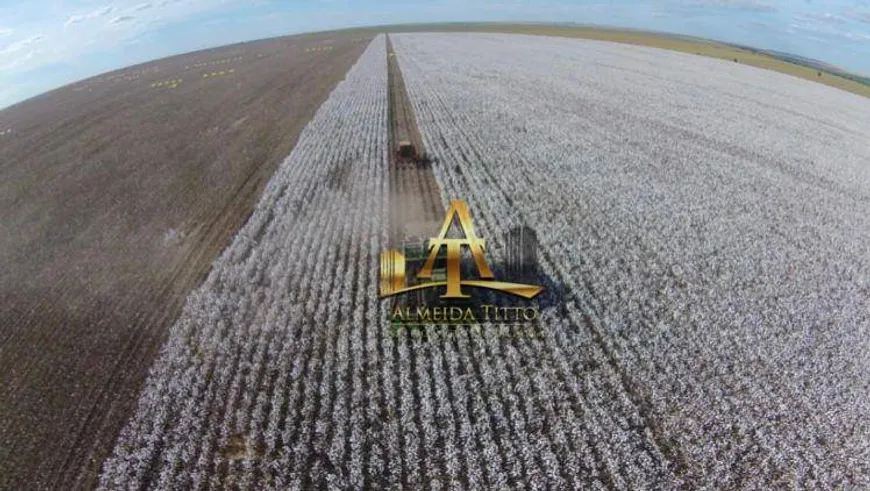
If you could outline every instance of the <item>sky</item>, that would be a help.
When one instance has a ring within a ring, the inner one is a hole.
[[[587,1],[553,0],[440,0],[423,2],[411,0],[244,0],[0,0],[0,108],[63,85],[114,69],[175,54],[242,41],[343,27],[426,22],[496,21],[572,22],[673,32],[782,51],[821,60],[859,74],[870,75],[870,0],[832,1],[808,0],[609,0]]]

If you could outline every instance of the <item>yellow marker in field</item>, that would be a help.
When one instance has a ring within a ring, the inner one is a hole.
[[[234,73],[235,71],[234,69],[230,69],[229,71],[228,69],[228,73]]]
[[[205,73],[202,75],[204,79],[205,78],[206,78],[210,75],[207,73]]]

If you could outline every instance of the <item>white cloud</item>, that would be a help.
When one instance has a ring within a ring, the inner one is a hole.
[[[692,0],[689,5],[708,7],[715,7],[726,8],[756,12],[774,12],[778,11],[777,7],[769,2],[762,0]]]
[[[84,21],[87,17],[83,15],[71,15],[67,20],[64,25],[67,26],[77,24]]]
[[[75,14],[70,16],[65,23],[64,26],[67,27],[84,22],[88,20],[106,16],[114,11],[114,7],[110,6],[105,6],[89,13],[81,14]]]
[[[47,63],[72,60],[84,54],[91,52],[95,44],[110,46],[122,46],[148,31],[169,23],[179,21],[193,14],[221,8],[229,0],[155,0],[151,1],[135,0],[119,0],[108,4],[108,0],[103,0],[89,10],[82,11],[81,7],[63,9],[53,16],[63,15],[62,20],[52,26],[50,16],[40,18],[40,25],[46,33],[48,49],[44,50],[33,60]],[[0,65],[8,60],[0,60]]]
[[[859,22],[866,23],[870,24],[870,11],[864,11],[854,10],[849,13],[849,17]]]
[[[144,34],[199,13],[222,9],[230,0],[91,0],[69,3],[50,0],[35,0],[24,8],[23,3],[11,9],[2,8],[4,24],[15,23],[15,29],[0,26],[0,85],[11,83],[20,74],[46,66],[56,64],[71,65],[97,50],[119,50]]]
[[[109,23],[113,25],[131,21],[135,18],[131,16],[119,16],[110,20]]]
[[[848,22],[844,18],[838,15],[828,12],[820,13],[822,12],[813,12],[805,15],[804,18],[808,20],[822,22],[828,24],[838,25],[842,25]]]
[[[0,51],[0,55],[7,55],[16,53],[29,47],[30,46],[43,40],[44,36],[40,35],[36,35],[29,38],[24,39],[11,43],[1,50]]]
[[[0,89],[0,108],[28,96],[110,69],[142,61],[147,50],[142,45],[155,44],[154,55],[166,55],[171,53],[171,48],[165,44],[158,46],[155,40],[148,37],[150,33],[205,13],[217,13],[249,4],[240,0],[63,0],[31,0],[27,2],[4,2],[0,0]],[[211,41],[201,41],[202,46],[188,42],[183,49],[203,47]],[[108,61],[95,61],[94,53],[106,53],[99,59]],[[142,44],[133,50],[137,40]]]
[[[817,40],[821,37],[827,37],[826,41],[837,40],[842,43],[845,40],[863,42],[870,40],[870,34],[846,29],[843,27],[845,23],[832,22],[830,23],[822,23],[810,21],[792,22],[788,26],[787,32],[794,34],[802,33],[805,39]]]
[[[870,41],[870,34],[854,32],[843,32],[843,36],[849,39],[856,41]]]
[[[11,70],[25,63],[36,55],[39,52],[35,50],[31,50],[26,53],[21,55],[17,55],[13,57],[7,57],[4,62],[0,62],[0,71]]]

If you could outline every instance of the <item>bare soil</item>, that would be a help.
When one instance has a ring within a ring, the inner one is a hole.
[[[0,415],[0,489],[91,489],[123,423],[128,418],[150,363],[187,295],[207,274],[210,265],[251,212],[264,184],[292,149],[302,128],[366,47],[357,34],[332,32],[246,43],[173,57],[92,78],[48,93],[0,111],[0,128],[13,128],[0,139]]]
[[[399,246],[406,238],[427,237],[434,235],[441,223],[445,209],[441,201],[440,191],[431,167],[433,163],[427,158],[423,140],[416,121],[413,108],[404,83],[397,56],[393,49],[391,41],[387,41],[390,130],[390,189],[392,242],[394,246]],[[414,146],[417,154],[415,158],[402,158],[396,153],[398,141],[409,140]]]

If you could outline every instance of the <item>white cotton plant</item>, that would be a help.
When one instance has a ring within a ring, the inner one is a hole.
[[[352,330],[349,325],[327,326],[337,321],[322,306],[324,298],[350,313],[354,307],[349,300],[356,286],[373,292],[372,276],[357,275],[356,266],[346,261],[351,252],[363,248],[358,238],[381,235],[382,194],[387,188],[376,180],[384,180],[385,140],[366,136],[362,145],[351,131],[368,126],[373,133],[385,129],[386,105],[386,76],[379,71],[385,59],[384,39],[376,40],[299,138],[299,145],[274,176],[248,223],[218,260],[201,288],[193,294],[154,367],[133,420],[123,430],[115,454],[106,464],[100,487],[115,489],[130,485],[161,488],[188,487],[203,489],[235,482],[245,486],[274,485],[324,481],[336,486],[343,482],[318,462],[316,476],[306,476],[304,461],[286,470],[262,461],[282,456],[291,440],[278,429],[304,436],[312,423],[284,420],[297,414],[294,401],[286,397],[289,377],[301,377],[310,366],[298,364],[295,349],[317,350],[323,341],[347,349],[346,337]],[[325,177],[309,159],[319,159],[333,151],[335,163],[353,156],[354,173],[370,177],[350,191],[355,203],[332,195],[317,183]],[[248,447],[236,462],[226,456],[225,448],[240,434]],[[349,387],[332,383],[331,349],[325,361],[326,385],[344,393]],[[348,112],[360,116],[363,121],[334,138]],[[332,400],[325,396],[320,413],[303,412],[309,419],[330,417]],[[321,254],[308,254],[318,242],[338,245],[319,249]],[[321,381],[308,380],[305,385],[310,397]],[[355,256],[374,256],[378,251],[366,248]],[[365,280],[357,286],[347,280],[356,276]],[[198,299],[220,298],[220,306]],[[328,280],[326,285],[309,279],[314,276]],[[337,344],[330,340],[338,333],[344,336]],[[353,317],[363,319],[366,314],[359,310]],[[226,314],[212,315],[227,306]],[[286,371],[273,370],[273,362]],[[365,220],[352,219],[358,212]],[[344,222],[352,227],[335,227]],[[363,230],[363,223],[375,230]]]
[[[870,176],[868,148],[857,135],[870,133],[866,117],[870,103],[854,95],[779,74],[685,54],[592,41],[490,34],[404,34],[392,36],[426,147],[439,164],[433,167],[445,201],[459,197],[468,201],[481,237],[497,237],[505,227],[524,223],[537,228],[542,273],[565,288],[564,312],[544,314],[549,335],[542,344],[525,343],[515,364],[547,357],[555,371],[536,374],[555,400],[582,401],[559,406],[551,442],[559,475],[571,477],[577,461],[561,444],[582,434],[592,448],[576,448],[593,477],[579,476],[587,486],[644,487],[803,486],[870,486],[870,468],[865,464],[843,464],[870,450],[862,416],[870,405],[863,374],[870,368],[866,287],[870,274],[866,198]],[[571,426],[572,412],[584,411],[584,426]]]

